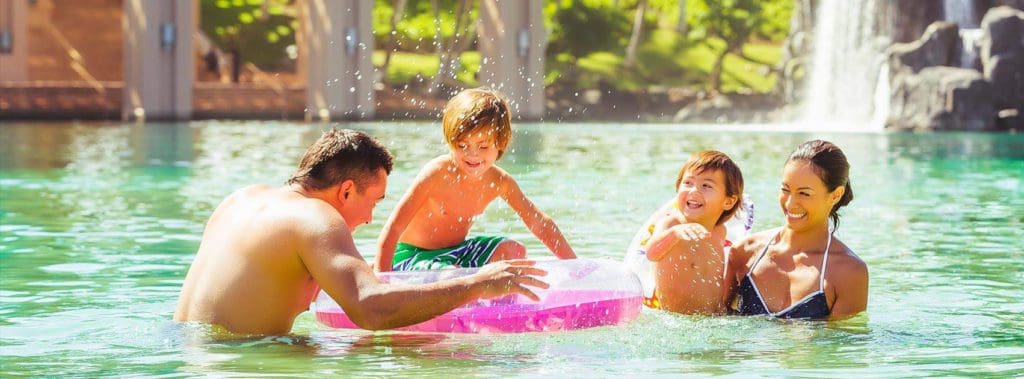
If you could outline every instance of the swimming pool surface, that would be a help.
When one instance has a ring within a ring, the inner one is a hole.
[[[178,292],[197,247],[206,218],[221,199],[235,189],[250,183],[282,184],[305,149],[328,125],[275,122],[199,122],[180,124],[2,123],[0,134],[0,376],[297,376],[416,376],[531,377],[654,375],[663,374],[832,377],[987,376],[1020,377],[1024,368],[1024,135],[954,133],[932,134],[876,134],[775,132],[771,126],[725,128],[712,125],[516,124],[512,150],[498,163],[516,177],[526,194],[556,221],[580,256],[619,259],[635,230],[672,194],[678,168],[693,151],[711,148],[730,154],[744,171],[747,192],[756,204],[755,231],[777,226],[784,222],[776,200],[782,166],[789,152],[804,139],[825,138],[837,143],[849,156],[855,200],[845,210],[837,235],[867,262],[871,277],[868,312],[854,319],[838,323],[780,322],[761,318],[681,316],[645,309],[633,324],[559,333],[504,335],[440,335],[384,332],[374,333],[320,329],[309,311],[299,317],[292,335],[236,342],[201,342],[201,331],[170,322]],[[387,193],[371,224],[356,231],[357,243],[369,259],[381,225],[422,164],[444,151],[439,123],[387,123],[338,124],[368,132],[385,142],[397,157]],[[504,204],[495,203],[478,221],[473,233],[505,234],[524,241],[533,257],[552,257]]]

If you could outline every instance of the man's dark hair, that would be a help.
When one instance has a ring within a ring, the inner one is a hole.
[[[298,184],[307,189],[320,190],[342,183],[346,180],[353,180],[361,193],[372,180],[376,179],[377,172],[383,168],[389,175],[393,167],[393,157],[381,143],[365,133],[346,129],[333,129],[323,133],[321,137],[306,150],[298,169],[286,183],[291,184]]]

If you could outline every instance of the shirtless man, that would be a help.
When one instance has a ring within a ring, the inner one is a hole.
[[[382,285],[356,248],[351,233],[357,226],[370,222],[373,208],[384,196],[388,174],[392,168],[392,156],[380,143],[364,133],[347,130],[333,130],[327,132],[307,150],[297,171],[284,187],[257,185],[237,190],[216,208],[206,226],[198,252],[183,284],[174,319],[212,324],[240,334],[286,334],[291,330],[295,317],[307,309],[319,286],[337,302],[358,326],[368,329],[386,329],[415,324],[437,316],[476,298],[487,298],[516,293],[538,300],[528,286],[546,288],[547,284],[532,276],[546,274],[528,261],[500,262],[486,266],[475,275],[418,286]]]

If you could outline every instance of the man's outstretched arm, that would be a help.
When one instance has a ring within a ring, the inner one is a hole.
[[[538,298],[528,287],[546,288],[547,284],[534,277],[547,274],[542,270],[534,267],[532,261],[505,261],[487,265],[474,275],[422,285],[395,285],[380,283],[370,267],[359,254],[344,222],[340,217],[332,218],[303,237],[300,256],[308,270],[321,287],[337,302],[356,325],[371,330],[395,328],[414,324],[428,320],[477,298],[487,298],[516,293],[538,300]]]

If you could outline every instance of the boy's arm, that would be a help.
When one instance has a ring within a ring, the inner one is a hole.
[[[503,178],[502,197],[523,221],[529,230],[557,257],[561,259],[575,259],[576,255],[560,230],[551,218],[542,212],[527,198],[513,178],[506,174]]]
[[[486,266],[474,275],[422,285],[391,285],[381,283],[357,251],[350,233],[341,218],[335,218],[305,232],[299,239],[299,255],[308,271],[324,291],[338,303],[355,324],[363,328],[373,330],[394,328],[423,322],[464,304],[476,298],[487,298],[510,294],[520,294],[537,301],[538,297],[527,286],[547,288],[547,284],[534,277],[547,274],[543,270],[533,267],[533,262],[523,260],[498,262]]]
[[[685,243],[692,244],[707,239],[710,235],[706,228],[699,224],[695,223],[681,223],[676,216],[671,216],[663,219],[657,225],[647,246],[646,255],[649,260],[654,261],[659,261],[679,243]]]
[[[430,192],[436,180],[437,165],[434,161],[427,164],[413,182],[410,187],[397,204],[384,226],[378,239],[378,251],[376,261],[376,270],[382,272],[392,271],[394,253],[399,239],[414,217],[429,197]]]

